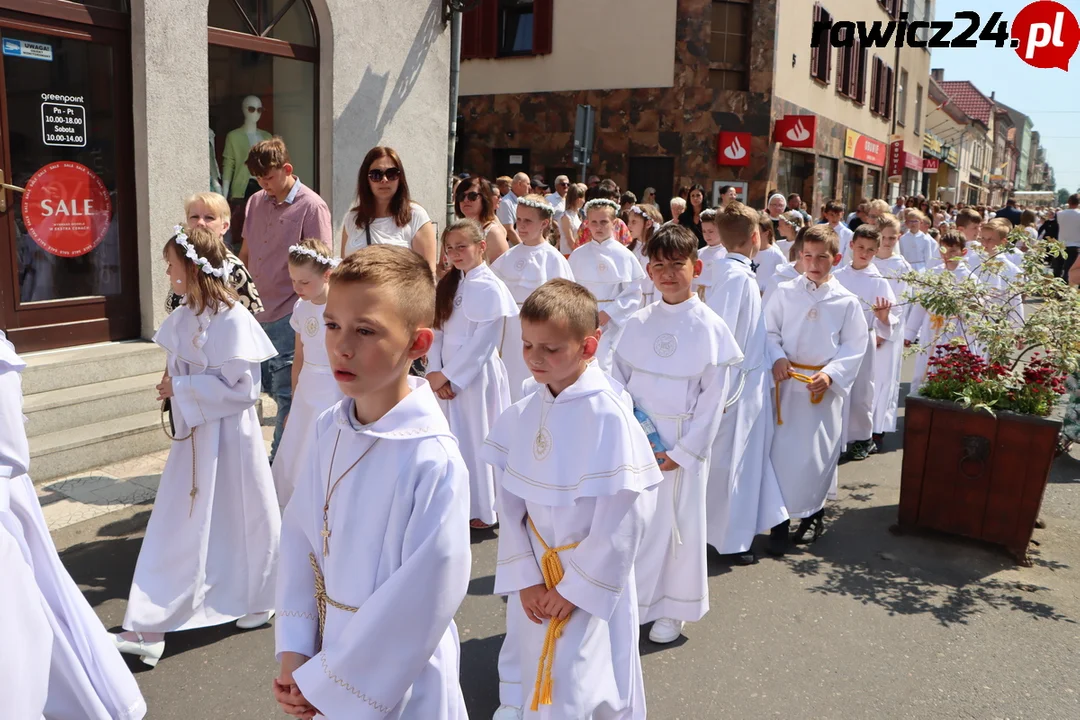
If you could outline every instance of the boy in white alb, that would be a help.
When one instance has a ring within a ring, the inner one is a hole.
[[[920,211],[914,208],[909,208],[904,214],[903,221],[907,230],[901,237],[899,241],[899,248],[902,255],[915,270],[929,269],[940,263],[935,241],[927,235],[921,231],[921,222],[925,217]]]
[[[648,637],[656,643],[674,642],[681,634],[684,622],[697,622],[708,610],[705,501],[710,453],[723,417],[723,409],[738,377],[742,354],[727,325],[692,292],[692,280],[701,270],[695,235],[683,226],[669,225],[660,229],[649,243],[649,273],[662,299],[632,315],[616,351],[612,376],[630,392],[636,408],[651,418],[666,450],[655,454],[665,477],[659,488],[657,515],[649,528],[636,565],[639,609],[642,623],[655,621]]]
[[[825,204],[824,215],[828,225],[836,232],[838,237],[840,254],[847,260],[850,256],[849,250],[853,237],[853,231],[844,223],[844,214],[845,208],[842,202],[831,200]]]
[[[897,249],[900,223],[891,213],[884,213],[877,219],[877,227],[881,236],[881,244],[872,261],[889,284],[897,301],[901,326],[897,328],[892,337],[879,344],[876,350],[874,384],[875,389],[873,435],[874,444],[881,449],[885,433],[895,432],[898,406],[904,343],[903,332],[910,307],[906,302],[907,283],[899,278],[913,269]]]
[[[757,534],[781,525],[788,517],[769,453],[773,431],[770,363],[767,358],[767,335],[762,312],[762,300],[750,263],[760,238],[757,212],[736,200],[717,213],[716,222],[728,254],[714,267],[714,283],[705,301],[729,326],[744,356],[739,380],[713,446],[706,497],[707,541],[721,554],[740,564],[751,564],[757,560],[751,546]],[[786,543],[771,539],[770,554],[783,554]]]
[[[484,456],[498,471],[501,522],[494,592],[508,595],[508,641],[511,633],[525,685],[519,689],[520,707],[504,705],[495,717],[561,720],[572,718],[645,719],[646,706],[638,646],[638,612],[635,593],[634,559],[655,510],[661,474],[645,434],[606,376],[591,360],[597,350],[597,305],[586,289],[559,278],[540,287],[522,306],[524,354],[540,388],[501,415],[485,445]]]
[[[646,276],[634,254],[612,236],[613,224],[619,210],[619,205],[610,199],[600,198],[587,202],[584,209],[592,239],[574,250],[569,259],[574,278],[594,295],[598,302],[601,333],[600,344],[595,359],[602,371],[611,372],[614,352],[627,320],[642,305],[642,280]]]
[[[877,350],[885,341],[892,340],[901,330],[899,309],[894,309],[896,299],[888,282],[872,262],[880,246],[880,234],[875,226],[861,225],[855,231],[849,249],[851,263],[836,270],[835,277],[840,283],[860,299],[868,328],[867,346],[845,408],[844,443],[851,446],[841,459],[860,462],[879,450],[873,440],[874,405],[876,394],[874,385]]]
[[[341,400],[343,396],[332,374],[326,349],[323,313],[326,305],[329,274],[340,261],[332,256],[329,247],[318,238],[310,238],[290,247],[288,269],[294,290],[298,296],[290,317],[290,325],[296,333],[294,359],[292,365],[292,401],[287,421],[272,468],[279,505],[283,510],[291,497],[296,478],[306,471],[309,446],[313,441],[316,421],[321,414]]]
[[[764,309],[776,391],[776,427],[770,454],[790,517],[803,519],[792,539],[800,543],[811,529],[815,540],[823,530],[823,508],[831,487],[835,484],[842,437],[843,409],[867,346],[868,328],[859,300],[830,274],[841,259],[836,233],[823,224],[810,227],[803,236],[803,276],[780,284]]]
[[[465,594],[470,574],[468,474],[456,442],[428,383],[407,375],[412,362],[431,350],[434,289],[428,262],[406,248],[376,244],[353,253],[334,270],[326,309],[327,345],[335,379],[347,397],[319,418],[306,474],[299,478],[284,516],[277,594],[276,651],[282,669],[272,685],[275,698],[287,715],[333,719],[465,720],[467,715],[459,684],[459,641],[453,618]]]
[[[695,279],[693,286],[694,291],[702,301],[705,301],[713,285],[714,267],[719,260],[726,256],[727,251],[721,241],[721,237],[716,225],[716,218],[719,211],[711,208],[702,211],[700,215],[702,234],[707,246],[698,250],[699,259],[702,263],[701,275]]]
[[[554,277],[574,280],[568,261],[545,238],[551,226],[554,209],[542,195],[528,195],[518,199],[516,229],[521,242],[499,257],[491,266],[491,270],[508,288],[519,308],[533,291]],[[522,384],[531,377],[521,352],[521,319],[517,315],[506,318],[500,353],[508,378],[511,403],[523,398]]]
[[[134,678],[114,646],[113,641],[60,560],[47,527],[29,472],[30,452],[24,424],[21,373],[26,365],[0,330],[0,579],[0,637],[5,645],[0,655],[0,717],[15,719],[139,720],[147,709]]]
[[[772,221],[767,213],[759,213],[759,223],[760,247],[753,260],[756,278],[760,291],[763,295],[769,287],[777,268],[789,261],[775,243],[774,228]]]
[[[1005,244],[1013,226],[1005,218],[995,218],[983,224],[980,229],[980,241],[988,261],[981,262],[973,272],[980,282],[988,285],[995,289],[994,300],[1000,306],[1008,306],[1007,321],[1014,327],[1022,326],[1025,318],[1025,311],[1022,296],[1008,292],[1009,285],[1020,278],[1022,274],[1021,265],[1017,265],[1017,255]],[[1018,260],[1022,264],[1023,257],[1021,252]]]
[[[802,261],[802,237],[805,233],[806,229],[801,229],[789,249],[788,255],[789,261],[776,267],[775,271],[769,280],[768,285],[762,295],[761,306],[763,310],[779,283],[796,278],[803,274]]]

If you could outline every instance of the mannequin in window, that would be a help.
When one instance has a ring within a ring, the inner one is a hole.
[[[272,138],[270,133],[258,127],[263,111],[262,101],[257,96],[249,95],[244,98],[241,105],[244,118],[244,125],[229,132],[226,137],[222,165],[222,194],[229,199],[232,215],[234,219],[232,236],[238,245],[243,232],[244,214],[247,199],[260,189],[256,180],[249,175],[245,162],[251,148],[257,143]]]

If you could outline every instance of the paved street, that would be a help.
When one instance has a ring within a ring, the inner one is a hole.
[[[831,504],[828,530],[818,543],[781,560],[766,558],[753,567],[731,567],[711,558],[711,612],[677,644],[661,648],[643,640],[641,646],[650,716],[666,719],[802,717],[809,718],[1080,718],[1080,579],[1080,459],[1063,457],[1055,468],[1042,508],[1048,529],[1037,531],[1034,568],[1016,568],[1005,554],[979,544],[939,536],[897,537],[887,532],[896,515],[901,454],[893,438],[891,451],[842,468],[840,502]],[[151,720],[282,717],[272,700],[268,687],[275,671],[271,629],[243,632],[228,626],[170,635],[165,657],[154,671],[131,662],[149,705]],[[108,628],[120,623],[149,505],[143,504],[84,521],[54,532],[67,564]],[[471,717],[488,719],[497,705],[496,657],[503,631],[501,599],[491,596],[496,545],[494,533],[474,539],[473,581],[458,617],[462,640],[462,681]]]

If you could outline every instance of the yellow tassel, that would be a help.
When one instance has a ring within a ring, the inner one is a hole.
[[[779,382],[775,386],[775,390],[777,421],[777,425],[783,425],[781,410],[781,387]],[[809,384],[812,381],[812,377],[793,371],[789,371],[789,377],[805,384]],[[808,366],[791,363],[792,367],[817,372],[823,369],[825,366]],[[816,405],[821,403],[824,397],[824,393],[811,393],[811,403]]]
[[[563,628],[569,620],[569,617],[562,619],[550,619],[538,665],[536,682],[534,688],[531,711],[538,711],[540,704],[552,705],[552,676],[555,641],[562,636]],[[555,548],[550,548],[539,534],[530,516],[528,523],[544,550],[540,565],[546,588],[550,589],[556,586],[564,577],[564,570],[558,555],[559,552],[577,547],[579,543],[574,543]]]

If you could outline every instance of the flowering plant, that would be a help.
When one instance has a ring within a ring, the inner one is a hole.
[[[952,401],[968,408],[1043,416],[1051,414],[1059,396],[1066,391],[1065,378],[1080,369],[1080,295],[1060,279],[1051,276],[1046,264],[1047,257],[1064,257],[1064,245],[1051,238],[1032,240],[1021,227],[1010,233],[1004,245],[990,252],[981,247],[969,248],[968,254],[978,253],[978,267],[966,277],[957,279],[965,273],[918,271],[903,274],[901,279],[908,284],[907,302],[921,307],[940,320],[951,341],[939,345],[936,338],[919,338],[923,345],[911,351],[933,349],[925,380],[918,393],[926,398]],[[1022,244],[1027,246],[1018,267],[1006,259]]]

